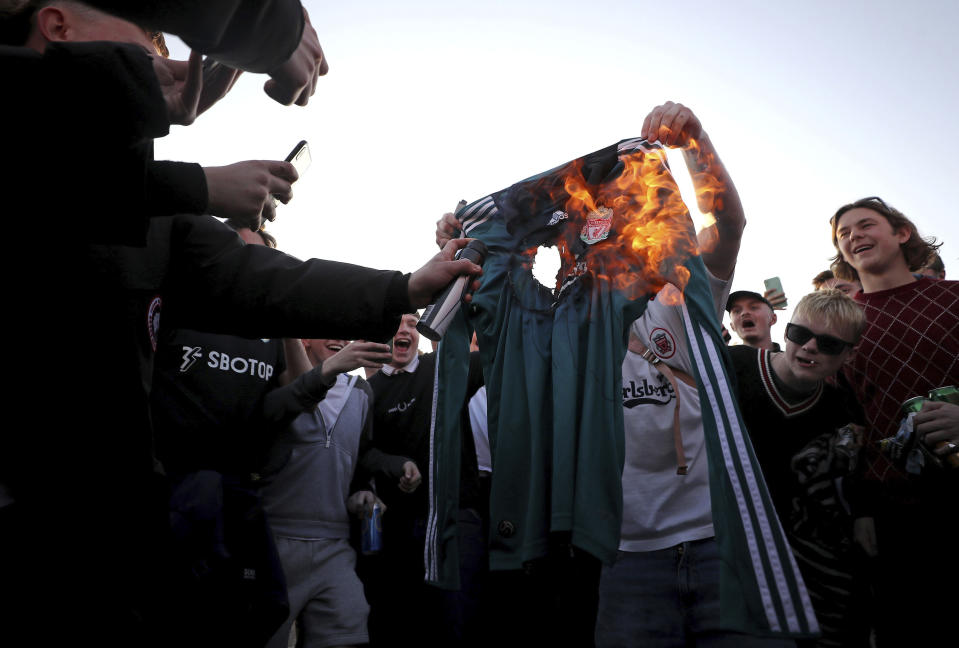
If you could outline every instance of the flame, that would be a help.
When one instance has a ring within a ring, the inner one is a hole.
[[[699,161],[700,169],[692,174],[693,183],[697,199],[698,210],[704,214],[703,225],[698,238],[701,252],[712,252],[719,240],[714,212],[723,210],[724,206],[723,199],[726,189],[725,183],[707,170],[721,168],[714,151],[708,148],[705,154],[696,139],[690,139],[688,145],[689,152]]]
[[[665,301],[676,303],[682,300],[681,292],[689,281],[689,271],[681,265],[686,258],[699,253],[697,238],[687,209],[666,164],[665,151],[658,149],[644,153],[634,153],[621,156],[625,168],[615,180],[598,186],[588,184],[582,175],[582,161],[570,165],[562,187],[569,196],[564,205],[570,221],[569,231],[577,238],[585,225],[604,207],[613,210],[609,238],[593,243],[585,256],[589,270],[632,298],[658,292]],[[723,185],[713,178],[700,178],[696,184],[698,204],[716,205]],[[564,269],[574,268],[578,260],[571,250],[571,240],[558,245]],[[668,284],[674,285],[678,290],[661,291]]]

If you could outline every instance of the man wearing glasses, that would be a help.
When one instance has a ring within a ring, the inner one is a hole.
[[[849,479],[855,469],[859,446],[852,433],[836,432],[851,422],[862,419],[850,392],[825,381],[835,376],[851,355],[865,325],[863,311],[853,300],[835,289],[807,294],[797,305],[791,321],[786,327],[784,352],[742,345],[729,348],[737,376],[739,406],[777,513],[784,528],[800,568],[820,625],[824,645],[863,646],[868,639],[868,625],[863,618],[863,596],[858,584],[860,571],[852,545],[852,516],[844,504],[849,499]]]

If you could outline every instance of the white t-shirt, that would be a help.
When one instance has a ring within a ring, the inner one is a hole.
[[[491,455],[488,433],[487,408],[487,394],[485,385],[479,388],[468,404],[468,409],[476,453],[478,468],[480,472],[492,472]]]
[[[713,536],[707,462],[698,390],[677,379],[680,396],[680,426],[689,474],[678,475],[673,433],[675,398],[670,381],[639,355],[628,350],[622,368],[626,455],[623,476],[624,513],[620,544],[620,550],[632,552],[651,551]],[[669,286],[649,303],[645,312],[632,326],[632,333],[669,366],[694,376],[685,330],[683,306],[664,303],[668,292],[678,293]],[[709,280],[717,315],[720,321],[732,280],[720,280],[709,274]]]

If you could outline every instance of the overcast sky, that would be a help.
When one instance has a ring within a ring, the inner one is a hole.
[[[959,182],[956,115],[959,110],[959,38],[959,2],[950,0],[903,3],[888,1],[775,3],[746,0],[676,2],[528,0],[472,2],[417,0],[399,3],[370,0],[360,3],[305,2],[332,68],[306,108],[279,106],[262,93],[263,76],[246,75],[227,98],[188,128],[179,127],[157,143],[157,157],[219,165],[247,159],[282,159],[299,139],[309,140],[314,162],[272,227],[281,248],[300,258],[319,257],[407,271],[417,269],[434,251],[434,221],[461,198],[471,200],[616,141],[638,135],[647,111],[668,99],[693,108],[713,140],[742,197],[748,221],[733,288],[761,291],[765,277],[780,276],[791,304],[811,289],[811,277],[826,267],[832,251],[827,220],[842,203],[877,194],[915,220],[922,234],[939,237],[949,278],[959,277],[959,228],[951,192]],[[684,194],[690,187],[678,151],[672,165]],[[171,38],[172,56],[185,59],[187,49]],[[772,333],[780,342],[788,311]],[[695,199],[686,200],[696,217]]]

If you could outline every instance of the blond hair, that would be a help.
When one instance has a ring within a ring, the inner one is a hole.
[[[850,338],[840,335],[843,339],[854,344],[858,341],[866,325],[864,310],[854,300],[839,290],[833,289],[826,289],[807,294],[797,304],[793,313],[793,319],[800,316],[807,320],[814,317],[823,319],[829,329],[851,334]]]

